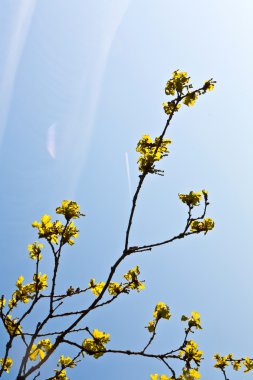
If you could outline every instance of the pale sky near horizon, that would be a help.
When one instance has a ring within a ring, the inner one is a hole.
[[[27,255],[27,244],[37,239],[30,223],[46,213],[54,216],[54,209],[64,199],[77,200],[86,216],[78,222],[80,237],[73,248],[67,250],[63,258],[59,285],[64,289],[70,285],[85,287],[93,276],[98,281],[104,281],[111,266],[122,250],[126,225],[130,208],[130,192],[134,192],[138,178],[136,144],[142,134],[159,135],[166,120],[161,103],[165,101],[164,86],[174,69],[186,70],[197,87],[212,76],[218,82],[215,90],[200,98],[195,107],[182,109],[175,117],[167,137],[172,139],[169,156],[161,164],[166,176],[149,176],[142,190],[131,235],[131,246],[163,240],[182,230],[188,212],[178,200],[178,194],[205,188],[209,191],[210,203],[208,215],[216,221],[216,229],[206,235],[188,238],[139,256],[131,256],[119,269],[115,280],[133,266],[139,264],[142,278],[146,280],[146,290],[139,294],[131,294],[99,311],[86,322],[89,326],[111,333],[110,348],[140,349],[149,337],[145,327],[158,300],[170,304],[173,320],[161,324],[152,351],[159,352],[177,346],[184,330],[179,317],[194,310],[201,312],[203,330],[193,335],[206,357],[200,370],[203,379],[222,379],[221,373],[212,368],[212,355],[216,352],[252,357],[253,309],[251,296],[253,287],[252,264],[252,214],[253,160],[252,143],[253,97],[252,88],[253,46],[252,1],[201,0],[174,2],[170,0],[72,0],[23,0],[1,0],[0,5],[0,159],[2,211],[0,249],[1,258],[0,277],[0,292],[10,296],[18,276],[22,274],[28,282],[32,275],[33,266]],[[145,359],[106,355],[100,359],[85,358],[76,369],[67,371],[71,380],[78,380],[84,377],[128,380],[149,379],[149,373],[167,373],[161,362]],[[51,360],[41,378],[49,376],[55,367],[56,360]],[[42,269],[49,273],[52,263],[48,253]],[[244,373],[228,373],[231,380],[247,377]],[[17,361],[21,354],[19,345],[13,353]],[[10,373],[3,378],[13,378]]]

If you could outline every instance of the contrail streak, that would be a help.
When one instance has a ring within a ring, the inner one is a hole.
[[[93,131],[94,123],[103,85],[103,81],[107,68],[108,60],[115,37],[129,7],[133,0],[123,0],[114,2],[108,2],[108,6],[105,7],[105,13],[101,21],[103,28],[103,34],[101,34],[99,43],[95,45],[92,57],[94,60],[92,65],[88,72],[88,80],[87,77],[87,66],[84,65],[83,73],[80,76],[79,85],[75,92],[75,96],[72,103],[69,108],[69,112],[66,116],[62,127],[63,131],[61,142],[59,145],[59,157],[68,157],[69,162],[69,151],[73,151],[72,159],[75,163],[74,170],[72,165],[71,193],[75,196],[82,175],[82,171],[89,152],[90,142]],[[87,87],[89,90],[89,97],[84,99],[84,94],[87,94]]]
[[[55,122],[48,128],[47,137],[47,150],[51,157],[54,159],[56,158],[56,122]]]

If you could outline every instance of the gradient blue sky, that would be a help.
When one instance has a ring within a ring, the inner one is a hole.
[[[122,250],[124,234],[130,206],[129,186],[126,163],[126,152],[129,158],[131,188],[133,192],[138,179],[135,145],[142,134],[158,135],[166,120],[161,105],[165,99],[164,85],[174,69],[187,70],[196,86],[213,76],[218,83],[214,92],[201,97],[193,109],[184,108],[176,116],[168,135],[173,141],[168,159],[162,163],[165,173],[164,177],[153,176],[147,179],[139,201],[131,239],[132,245],[162,240],[183,229],[187,211],[177,199],[177,193],[205,188],[209,190],[211,204],[208,215],[216,220],[216,229],[206,236],[196,236],[139,256],[131,256],[119,269],[116,278],[138,263],[147,286],[143,293],[126,297],[89,318],[88,325],[111,333],[111,348],[141,349],[148,337],[144,327],[150,319],[155,303],[162,300],[171,306],[173,321],[162,323],[153,350],[158,351],[178,345],[184,331],[179,317],[196,309],[202,316],[204,329],[194,337],[207,355],[201,370],[203,378],[221,379],[221,375],[211,367],[213,352],[252,356],[253,313],[252,294],[253,283],[252,274],[252,185],[253,97],[252,88],[253,46],[252,1],[215,0],[211,2],[200,0],[178,2],[167,0],[36,0],[1,0],[0,7],[0,160],[2,212],[0,249],[1,255],[0,279],[2,292],[8,295],[20,273],[29,281],[33,269],[26,250],[27,244],[36,238],[30,223],[45,213],[51,214],[62,199],[73,199],[79,202],[87,216],[79,222],[80,236],[74,248],[65,253],[60,274],[60,286],[86,286],[92,276],[101,281],[105,278],[110,267]],[[165,373],[160,362],[137,358],[113,357],[108,355],[97,361],[89,357],[68,375],[73,380],[84,378],[125,379],[149,379],[149,373]],[[43,269],[49,273],[53,263],[48,259]],[[17,347],[13,354],[17,359],[21,353]],[[56,367],[50,362],[47,369]]]

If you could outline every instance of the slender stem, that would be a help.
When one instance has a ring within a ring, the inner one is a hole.
[[[159,358],[171,372],[172,374],[172,376],[175,380],[176,378],[176,374],[174,370],[172,368],[166,361],[164,358]]]
[[[132,201],[132,206],[126,232],[125,242],[125,246],[124,251],[127,252],[128,248],[129,238],[132,224],[135,211],[136,207],[137,199],[146,176],[147,176],[149,168],[147,167],[146,169],[140,177],[138,185]],[[155,156],[162,142],[164,136],[177,108],[177,104],[181,101],[177,99],[175,102],[174,107],[166,123],[162,133],[159,137],[159,141],[156,148],[154,152],[154,156]]]
[[[164,354],[154,354],[148,353],[141,351],[121,350],[119,349],[108,349],[105,351],[91,351],[89,352],[86,350],[80,345],[74,342],[64,339],[62,342],[78,348],[84,352],[86,352],[91,355],[93,355],[99,353],[106,354],[110,353],[117,354],[121,354],[125,355],[134,356],[132,355],[139,356],[153,358],[158,359],[156,358],[173,359],[177,359],[181,361],[185,360],[181,358],[176,355]]]
[[[151,344],[155,337],[156,333],[156,328],[158,324],[158,321],[160,320],[156,320],[153,333],[152,334],[148,342],[144,348],[142,352],[145,352],[146,350]]]
[[[51,244],[54,256],[55,263],[54,264],[54,271],[52,279],[52,284],[50,296],[50,312],[52,315],[53,309],[54,295],[56,283],[56,279],[58,271],[59,263],[60,259],[61,251],[64,241],[64,234],[68,226],[69,222],[70,221],[67,221],[63,229],[59,246],[58,250],[55,252],[54,248],[51,242],[50,241]]]

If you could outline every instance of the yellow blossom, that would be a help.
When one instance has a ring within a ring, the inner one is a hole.
[[[105,282],[103,282],[95,283],[95,279],[93,279],[95,278],[91,279],[89,285],[90,289],[95,296],[99,296],[103,289],[105,284]]]
[[[151,374],[150,376],[151,380],[159,380],[159,375],[157,374]]]
[[[92,334],[95,340],[100,342],[103,343],[108,343],[110,336],[110,334],[107,334],[98,330],[99,329],[94,329]]]
[[[171,377],[166,376],[168,375],[163,374],[160,376],[160,380],[173,380],[173,378]]]
[[[51,243],[55,243],[58,244],[58,240],[61,235],[63,230],[63,226],[61,222],[57,220],[55,222],[51,222],[51,217],[48,215],[44,215],[41,219],[41,223],[35,220],[32,224],[33,227],[38,229],[38,234],[39,238],[44,238],[51,242]]]
[[[191,92],[187,94],[183,101],[184,104],[188,106],[194,106],[195,103],[198,98],[198,92],[196,91],[192,92]]]
[[[204,91],[212,91],[214,88],[214,84],[217,82],[210,80],[206,80],[208,81],[205,81],[203,88]]]
[[[225,369],[224,368],[229,365],[229,360],[230,362],[232,358],[232,354],[229,354],[225,356],[220,356],[219,354],[215,354],[213,357],[215,360],[216,358],[216,363],[214,365],[215,368]]]
[[[166,376],[168,375],[163,374],[159,376],[158,374],[151,374],[150,376],[151,380],[173,380],[173,378],[171,377]]]
[[[188,194],[179,194],[179,198],[181,201],[189,206],[198,206],[202,198],[202,192],[196,192],[190,191],[190,193]]]
[[[184,315],[182,316],[181,320],[184,321],[188,321],[189,328],[194,327],[197,329],[202,329],[201,324],[200,318],[200,314],[197,312],[193,311],[192,314],[192,316],[190,318]]]
[[[18,289],[14,292],[11,299],[10,299],[8,304],[10,308],[11,309],[16,306],[18,301],[20,301],[24,303],[27,303],[31,297],[30,290],[30,284],[24,285],[23,284],[24,278],[23,276],[19,276],[18,280],[16,281],[16,285]]]
[[[61,355],[60,359],[58,360],[58,364],[63,366],[64,368],[68,367],[70,368],[74,368],[76,365],[74,361],[69,357],[64,357],[64,355]]]
[[[198,349],[198,344],[192,340],[188,341],[184,349],[179,352],[179,356],[183,358],[184,360],[188,362],[192,360],[197,364],[199,363],[203,354],[203,351],[199,350]]]
[[[137,290],[137,292],[139,292],[143,289],[145,289],[145,286],[143,282],[141,281],[139,281],[138,276],[140,274],[139,267],[137,266],[128,271],[125,275],[124,273],[124,277],[129,283],[128,287],[131,289]]]
[[[177,70],[173,72],[172,78],[168,81],[166,85],[165,90],[166,95],[175,95],[176,90],[180,95],[182,93],[184,88],[186,87],[189,82],[190,77],[189,79],[187,72],[181,72],[178,70]]]
[[[157,136],[153,142],[149,135],[143,135],[139,141],[137,145],[136,151],[140,153],[141,155],[138,160],[139,168],[140,172],[148,172],[154,174],[158,174],[162,171],[155,169],[154,163],[160,160],[164,157],[168,155],[169,152],[166,146],[171,143],[170,139],[161,139]]]
[[[52,344],[49,339],[45,339],[40,341],[36,344],[33,344],[29,355],[29,359],[33,361],[36,361],[39,356],[40,361],[45,358],[45,353],[46,353],[52,348]]]
[[[34,283],[35,288],[39,291],[40,291],[44,290],[47,286],[47,276],[48,275],[39,273],[36,275],[35,273],[33,277]]]
[[[32,243],[34,244],[29,244],[28,247],[28,249],[30,257],[31,258],[35,260],[36,259],[41,260],[42,257],[41,252],[41,248],[45,247],[44,246],[44,245],[37,242]]]
[[[194,369],[190,368],[183,368],[183,372],[182,375],[179,376],[179,380],[196,380],[200,379],[201,375],[198,371],[198,368]]]
[[[122,289],[121,284],[119,284],[116,282],[111,282],[109,285],[108,290],[109,294],[113,296],[115,296],[121,293]]]
[[[241,364],[239,360],[236,360],[232,362],[233,369],[236,371],[237,371],[241,368]]]
[[[61,206],[56,208],[56,213],[64,215],[67,221],[71,219],[81,218],[80,217],[80,216],[84,216],[84,214],[81,214],[80,211],[80,207],[76,202],[69,200],[63,200]]]
[[[17,290],[12,294],[12,298],[10,299],[8,304],[11,310],[14,307],[16,307],[18,302],[28,303],[30,299],[34,299],[35,295],[36,295],[36,291],[39,292],[43,290],[47,287],[47,276],[46,274],[42,275],[39,272],[38,275],[34,274],[33,278],[34,282],[23,285],[24,278],[23,276],[19,276],[18,280],[16,282]]]
[[[98,358],[103,355],[106,350],[105,344],[109,342],[110,338],[110,334],[106,334],[96,329],[95,329],[92,334],[93,338],[88,338],[83,341],[82,345],[84,349],[88,355],[92,355],[94,358]]]
[[[175,96],[176,94],[176,98],[169,102],[164,102],[163,106],[165,113],[169,115],[178,110],[180,106],[179,102],[183,102],[186,106],[193,106],[198,98],[198,96],[204,94],[208,91],[212,91],[216,82],[211,79],[205,82],[202,88],[192,91],[193,86],[189,82],[190,78],[186,72],[182,72],[178,70],[173,72],[171,80],[170,78],[166,84],[165,91],[166,95]]]
[[[191,225],[191,232],[205,232],[205,234],[210,230],[212,230],[213,229],[215,224],[213,220],[210,218],[205,218],[202,222],[197,220],[192,221],[190,227]]]
[[[7,357],[5,361],[4,367],[4,371],[8,373],[10,372],[10,369],[13,364],[13,362],[11,358]],[[3,366],[4,360],[4,358],[1,358],[0,361],[0,362]]]
[[[6,299],[5,298],[1,298],[0,301],[0,309],[4,307],[6,303]]]
[[[77,238],[78,236],[78,232],[79,232],[77,228],[76,227],[72,221],[64,230],[62,238],[62,243],[65,244],[67,243],[72,246],[74,244],[74,240],[71,238]]]
[[[67,378],[66,370],[62,369],[63,370],[54,370],[55,374],[55,376],[51,379],[54,380],[69,380],[68,376]]]
[[[18,302],[16,298],[14,297],[13,297],[8,301],[8,305],[11,311],[14,307],[16,307]]]
[[[167,319],[169,320],[171,316],[169,306],[163,302],[158,302],[156,306],[153,315],[156,320],[163,318],[163,319]]]
[[[154,332],[155,328],[156,321],[152,320],[150,321],[149,322],[148,326],[146,326],[146,327],[150,333]]]
[[[245,357],[244,361],[243,363],[246,368],[244,371],[245,373],[251,371],[253,368],[253,360],[248,357]]]
[[[169,102],[163,102],[163,106],[164,112],[168,115],[172,114],[174,112],[178,112],[179,108],[180,110],[181,105],[179,104],[177,104],[173,101]]]
[[[21,325],[18,324],[18,320],[16,319],[12,319],[11,315],[7,315],[5,319],[4,320],[4,324],[6,329],[11,336],[20,335],[21,335],[22,331],[22,329]]]

